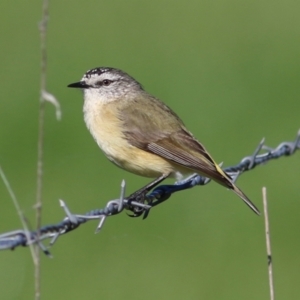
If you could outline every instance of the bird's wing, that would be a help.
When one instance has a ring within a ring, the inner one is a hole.
[[[191,136],[184,131],[173,133],[163,138],[159,138],[153,141],[153,133],[151,136],[151,140],[147,140],[147,135],[143,135],[143,137],[135,131],[131,132],[126,131],[126,136],[130,144],[136,147],[157,155],[179,165],[213,179],[227,187],[231,187],[231,185],[228,181],[228,176],[217,165],[201,144]]]
[[[184,126],[181,120],[167,107],[162,104],[158,103],[158,105],[162,105],[162,109],[170,113],[166,116],[161,109],[156,110],[156,114],[153,110],[138,109],[138,103],[136,107],[131,105],[129,109],[124,108],[120,116],[120,120],[123,121],[123,134],[130,144],[145,151],[155,154],[181,166],[185,167],[193,171],[201,174],[214,180],[220,184],[234,191],[255,213],[260,214],[258,209],[250,200],[232,181],[229,175],[224,172],[215,162],[200,142],[196,140],[193,136]]]
[[[145,151],[155,154],[168,160],[174,163],[213,179],[225,186],[232,188],[230,177],[217,165],[201,143],[196,140],[193,136],[184,126],[183,122],[165,105],[162,109],[167,110],[168,118],[165,114],[159,115],[160,110],[154,115],[147,111],[136,106],[130,105],[129,109],[123,108],[120,119],[124,122],[123,133],[130,144]]]

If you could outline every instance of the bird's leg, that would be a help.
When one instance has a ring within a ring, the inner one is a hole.
[[[164,180],[170,175],[168,174],[164,174],[157,178],[153,181],[149,183],[145,186],[140,189],[129,196],[127,197],[128,203],[129,205],[132,200],[139,202],[140,202],[144,200],[146,194],[152,189]]]
[[[127,200],[128,209],[132,211],[133,211],[134,215],[132,216],[140,216],[142,213],[144,209],[143,208],[141,209],[136,207],[132,207],[131,204],[132,201],[140,202],[144,202],[146,194],[152,189],[159,184],[169,176],[169,174],[164,174],[162,175],[146,185],[126,198]]]

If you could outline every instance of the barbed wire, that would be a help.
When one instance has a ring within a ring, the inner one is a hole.
[[[119,214],[124,210],[130,211],[134,214],[128,216],[135,217],[143,216],[143,220],[149,215],[150,209],[162,203],[171,197],[173,193],[191,188],[198,185],[204,185],[210,182],[208,178],[195,174],[182,181],[178,182],[173,185],[160,185],[150,192],[148,185],[127,197],[125,196],[126,185],[124,179],[121,184],[121,190],[119,199],[109,200],[104,208],[92,210],[83,215],[72,213],[64,201],[60,199],[60,205],[63,209],[66,215],[62,222],[52,225],[48,225],[41,227],[39,231],[27,231],[23,229],[11,231],[6,233],[0,234],[0,250],[10,249],[12,250],[19,246],[28,246],[32,244],[38,244],[43,252],[48,256],[51,256],[49,249],[57,240],[60,236],[74,230],[88,221],[93,220],[98,220],[98,225],[96,229],[96,233],[101,230],[107,217]],[[223,168],[224,171],[229,174],[234,182],[242,174],[246,171],[252,170],[257,166],[264,164],[271,160],[285,156],[289,156],[295,153],[295,151],[300,149],[300,129],[297,134],[296,139],[292,142],[282,142],[274,149],[265,145],[265,139],[262,139],[252,155],[245,157],[236,165]],[[46,239],[51,239],[48,248],[41,242]]]

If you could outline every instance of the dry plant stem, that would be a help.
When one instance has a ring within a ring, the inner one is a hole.
[[[36,221],[37,231],[39,231],[41,224],[42,200],[43,172],[43,158],[44,136],[44,125],[45,105],[45,101],[43,97],[43,93],[46,89],[46,70],[47,64],[46,41],[46,37],[48,17],[49,0],[44,0],[42,10],[42,19],[39,25],[40,36],[41,50],[41,71],[40,94],[39,114],[38,119],[38,137],[37,170],[36,210]],[[35,249],[36,258],[35,263],[35,299],[38,300],[40,299],[40,248],[38,244],[36,244]]]
[[[272,300],[276,299],[274,297],[274,289],[273,278],[272,261],[271,244],[270,239],[269,220],[268,215],[267,196],[266,188],[264,186],[262,190],[263,194],[263,200],[264,212],[265,226],[266,244],[268,263],[268,271],[269,279],[270,295],[270,299]]]
[[[7,189],[10,196],[21,221],[22,227],[23,227],[29,241],[30,238],[30,233],[28,227],[24,218],[24,215],[20,207],[19,203],[11,186],[1,166],[0,167],[0,176],[4,184]],[[34,263],[35,263],[36,259],[34,247],[33,245],[29,245]]]

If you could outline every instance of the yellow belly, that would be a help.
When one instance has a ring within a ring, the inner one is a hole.
[[[122,133],[121,122],[117,117],[117,113],[113,110],[115,106],[113,104],[93,103],[89,103],[84,105],[84,116],[86,124],[91,133],[98,145],[106,155],[108,159],[121,168],[141,176],[154,178],[166,174],[174,175],[177,170],[173,164],[158,156],[135,147],[128,143],[128,142]],[[86,105],[93,105],[97,107],[86,107]]]

